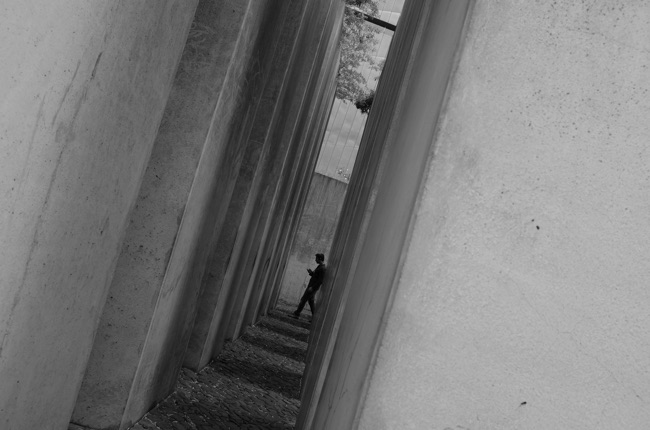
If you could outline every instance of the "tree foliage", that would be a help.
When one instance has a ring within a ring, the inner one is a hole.
[[[362,15],[346,7],[343,22],[342,32],[340,40],[340,62],[337,77],[336,97],[354,103],[366,99],[371,93],[367,87],[367,79],[362,73],[362,66],[377,68],[377,64],[371,54],[377,43],[376,35],[380,31],[373,26],[366,24]],[[370,15],[378,16],[377,0],[345,0],[346,4],[359,9]]]
[[[362,112],[360,113],[368,114],[372,106],[372,104],[374,100],[375,92],[371,90],[369,94],[368,94],[363,98],[354,102],[356,108],[360,110]]]

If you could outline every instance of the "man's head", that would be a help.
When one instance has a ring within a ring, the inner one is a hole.
[[[320,264],[324,262],[325,258],[324,254],[320,253],[316,253],[318,254],[315,254],[315,258],[317,263]]]

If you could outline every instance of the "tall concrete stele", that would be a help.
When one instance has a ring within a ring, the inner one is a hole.
[[[487,0],[412,1],[405,4],[364,134],[330,259],[329,306],[313,329],[298,428],[323,429],[550,430],[650,429],[650,149],[650,2],[614,0],[592,2]]]
[[[67,429],[69,421],[93,429],[126,429],[173,389],[181,365],[198,370],[219,352],[225,340],[238,337],[242,330],[268,310],[314,167],[333,96],[343,4],[338,0],[235,0],[39,1],[5,2],[0,9],[0,161],[2,248],[0,256],[0,430]]]
[[[352,172],[367,116],[359,111],[352,103],[335,98],[310,186],[307,198],[285,268],[279,299],[291,303],[297,303],[304,292],[309,278],[305,268],[313,265],[315,252],[322,252],[328,257],[336,229],[350,174]],[[374,34],[376,44],[370,54],[378,65],[383,63],[389,50],[394,30],[405,0],[378,0],[378,15],[384,28],[375,23],[365,22],[364,25],[380,31]],[[380,71],[371,68],[366,64],[361,64],[357,69],[367,80],[367,89],[374,91],[377,86]]]
[[[650,4],[641,1],[543,2],[504,0],[409,0],[405,4],[361,144],[330,257],[323,309],[312,326],[297,429],[647,430],[650,419],[650,292],[650,225],[650,167],[647,143],[650,139]],[[5,2],[0,13],[0,161],[2,248],[0,252],[0,429],[66,429],[70,421],[95,429],[125,429],[170,391],[181,366],[198,369],[273,305],[331,106],[343,2],[336,0],[231,0],[53,1]]]

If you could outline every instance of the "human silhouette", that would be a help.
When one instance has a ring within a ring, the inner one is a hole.
[[[305,291],[301,298],[297,309],[290,315],[298,319],[306,303],[309,303],[312,315],[316,313],[316,308],[314,298],[316,293],[322,285],[326,268],[324,262],[325,258],[323,253],[317,253],[315,256],[315,260],[318,265],[314,270],[308,268],[307,270],[311,278]]]

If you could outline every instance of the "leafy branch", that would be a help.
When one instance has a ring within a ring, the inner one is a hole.
[[[374,95],[374,91],[369,91],[367,79],[362,73],[363,66],[377,70],[381,69],[371,54],[378,43],[376,36],[380,31],[372,25],[368,25],[361,14],[350,8],[345,8],[342,31],[340,42],[340,61],[337,78],[336,98],[346,100],[356,104]],[[372,16],[378,16],[377,0],[345,0],[346,4],[355,7]],[[362,112],[367,113],[367,110]]]

